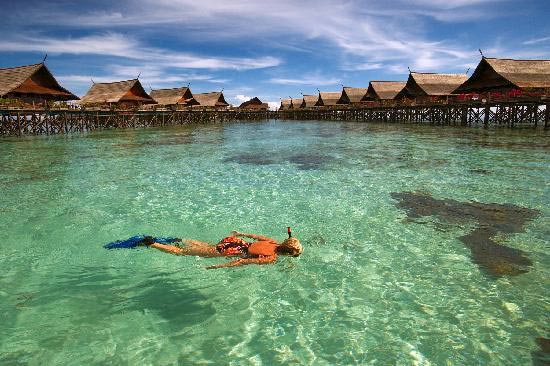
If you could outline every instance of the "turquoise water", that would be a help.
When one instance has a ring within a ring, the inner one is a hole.
[[[0,224],[3,236],[0,246],[0,365],[386,365],[530,365],[538,337],[549,337],[550,141],[548,132],[470,129],[332,122],[273,122],[243,123],[100,132],[78,135],[0,140]],[[515,276],[495,276],[473,262],[469,250],[458,238],[471,231],[475,223],[466,216],[451,222],[435,215],[411,219],[390,195],[397,192],[421,192],[437,199],[518,205],[539,212],[516,234],[497,234],[495,242],[524,251],[532,262],[526,273]],[[283,239],[288,225],[306,248],[300,258],[282,258],[274,265],[204,270],[225,259],[172,256],[150,249],[107,251],[101,245],[139,233],[190,238],[215,242],[233,230],[259,233]]]

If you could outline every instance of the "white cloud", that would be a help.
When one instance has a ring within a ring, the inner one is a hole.
[[[524,42],[522,43],[525,45],[531,45],[536,44],[549,42],[550,41],[550,37],[542,37],[544,38],[531,39]]]
[[[309,74],[302,77],[296,78],[289,77],[289,78],[278,77],[269,79],[270,83],[282,85],[297,85],[318,86],[322,86],[337,85],[341,83],[341,79],[329,77],[325,77],[317,73],[315,74]]]
[[[281,64],[279,59],[269,56],[254,58],[222,57],[210,57],[145,46],[135,39],[119,33],[108,33],[100,35],[94,35],[77,38],[58,38],[34,36],[18,36],[11,40],[0,40],[0,51],[35,52],[58,54],[91,54],[105,56],[112,56],[145,62],[154,63],[168,67],[191,69],[223,69],[246,70],[273,67]]]
[[[268,101],[267,103],[269,107],[269,109],[274,111],[279,109],[281,103],[279,102]]]
[[[240,104],[249,100],[253,98],[251,97],[240,94],[237,94],[234,99]]]

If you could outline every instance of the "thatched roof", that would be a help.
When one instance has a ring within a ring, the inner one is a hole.
[[[94,83],[92,86],[81,100],[80,104],[110,103],[131,102],[137,102],[145,104],[154,104],[157,102],[147,94],[138,79],[106,83]]]
[[[163,89],[157,89],[151,91],[150,95],[158,104],[163,105],[197,105],[198,103],[194,98],[189,88],[187,87],[179,87],[181,88]]]
[[[347,104],[351,103],[353,104],[360,103],[365,95],[366,95],[368,89],[366,88],[361,88],[343,87],[343,89],[341,97],[339,101],[338,100],[338,104]]]
[[[341,98],[342,92],[320,92],[318,101],[316,105],[319,106],[335,106]]]
[[[223,92],[210,92],[208,93],[194,94],[194,98],[200,104],[197,106],[212,107],[225,107],[229,106],[224,97]]]
[[[44,63],[41,63],[32,65],[0,69],[0,98],[9,94],[32,94],[41,96],[49,99],[60,100],[78,100],[78,97],[59,85],[57,81],[45,65]]]
[[[265,110],[269,109],[269,107],[267,103],[263,103],[258,97],[255,97],[251,99],[242,103],[239,107],[239,108],[244,109],[256,109],[254,110],[261,109],[265,109]]]
[[[365,96],[364,100],[390,100],[394,99],[397,94],[406,86],[406,82],[396,81],[371,81]]]
[[[456,89],[455,93],[481,92],[505,88],[514,88],[531,90],[536,89],[550,89],[550,60],[519,60],[507,59],[487,58],[483,57],[471,77]]]
[[[292,100],[290,99],[283,99],[285,100],[281,100],[281,103],[280,110],[285,110],[290,109],[292,104]]]
[[[311,108],[315,106],[318,101],[319,97],[318,95],[304,95],[303,98],[304,103],[303,106],[305,108]]]
[[[426,73],[411,72],[405,86],[400,93],[396,94],[396,98],[405,97],[412,97],[412,98],[424,96],[447,96],[452,94],[456,88],[466,81],[468,77],[466,74],[448,74]]]
[[[292,104],[291,108],[296,109],[305,107],[304,106],[304,99],[302,98],[293,98],[292,100]]]

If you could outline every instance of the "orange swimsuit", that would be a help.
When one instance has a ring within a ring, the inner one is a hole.
[[[217,252],[227,255],[236,255],[247,254],[248,248],[251,244],[238,237],[226,237],[221,240],[216,246]]]

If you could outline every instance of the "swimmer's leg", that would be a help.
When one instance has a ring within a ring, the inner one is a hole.
[[[215,246],[211,245],[208,243],[195,240],[182,240],[182,243],[187,245],[181,247],[156,243],[149,246],[162,251],[168,253],[176,255],[191,255],[203,257],[218,257],[224,255],[217,251]]]

